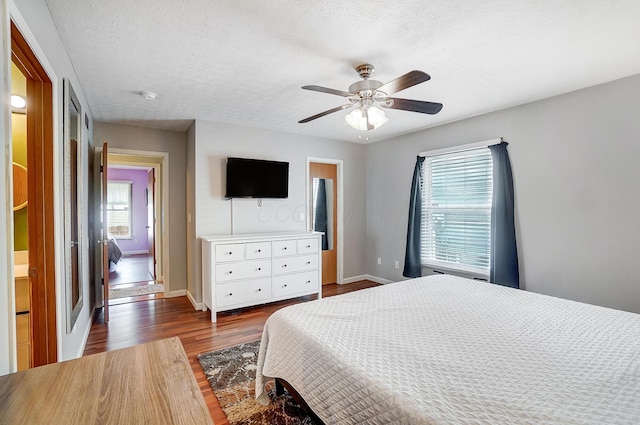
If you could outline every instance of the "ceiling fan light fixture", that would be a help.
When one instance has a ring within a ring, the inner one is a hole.
[[[380,127],[389,121],[385,114],[383,110],[374,106],[370,106],[367,112],[369,123],[374,126],[375,129]]]
[[[365,131],[378,128],[385,124],[388,120],[384,112],[380,109],[374,106],[367,107],[362,107],[354,110],[345,116],[345,121],[353,128],[361,131]]]

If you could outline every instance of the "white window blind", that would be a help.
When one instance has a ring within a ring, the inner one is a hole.
[[[490,151],[487,147],[465,151],[444,154],[425,158],[422,169],[422,183],[421,262],[424,267],[443,267],[486,275],[489,269],[491,227],[492,177],[492,163]]]
[[[131,192],[132,182],[109,181],[107,187],[107,205],[108,231],[111,235],[119,237],[132,237],[131,228]]]

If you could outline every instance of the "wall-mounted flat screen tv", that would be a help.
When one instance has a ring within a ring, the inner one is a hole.
[[[226,179],[226,198],[288,198],[289,162],[284,162],[231,157],[227,158]]]

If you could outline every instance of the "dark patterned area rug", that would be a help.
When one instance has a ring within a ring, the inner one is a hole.
[[[300,407],[287,392],[280,396],[276,396],[274,383],[270,383],[268,394],[272,402],[267,406],[260,405],[255,399],[255,374],[260,340],[251,342],[211,352],[198,355],[199,362],[230,424],[231,425],[315,425],[313,421]]]

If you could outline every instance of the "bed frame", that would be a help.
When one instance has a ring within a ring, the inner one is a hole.
[[[308,405],[301,395],[286,381],[279,378],[275,378],[276,394],[278,396],[284,394],[285,389],[291,395],[294,400],[313,420],[317,425],[325,425],[323,421],[318,417]]]

